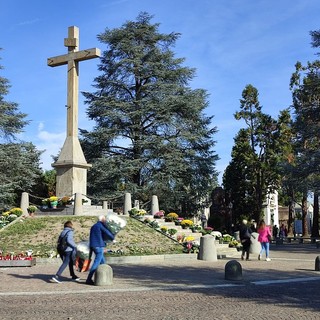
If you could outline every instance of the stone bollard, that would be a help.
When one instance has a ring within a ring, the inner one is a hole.
[[[132,193],[125,193],[124,198],[124,206],[123,213],[124,215],[128,215],[130,210],[132,209],[131,194]]]
[[[82,215],[83,213],[82,198],[82,194],[80,193],[75,193],[75,198],[74,202],[73,215]]]
[[[151,215],[153,215],[157,212],[159,211],[159,206],[158,197],[156,195],[152,195],[151,204]]]
[[[250,239],[251,240],[250,251],[249,249],[250,254],[254,254],[259,255],[261,250],[261,244],[258,240],[259,233],[253,232]]]
[[[200,248],[199,252],[198,257],[199,260],[212,261],[217,261],[217,252],[215,244],[215,237],[214,237],[210,235],[205,235],[200,238]]]
[[[102,208],[104,210],[108,210],[108,201],[103,201]]]
[[[234,260],[230,260],[225,266],[225,280],[242,280],[242,267],[240,263],[238,261]]]
[[[27,209],[29,205],[29,194],[27,192],[23,192],[21,198],[20,204],[20,208],[23,210],[23,214],[26,215],[28,215],[28,213]]]
[[[99,265],[95,273],[94,280],[95,285],[98,286],[112,285],[113,283],[113,271],[111,267],[109,265],[105,264],[100,264],[102,265]]]
[[[317,256],[315,260],[315,271],[320,271],[320,256]]]

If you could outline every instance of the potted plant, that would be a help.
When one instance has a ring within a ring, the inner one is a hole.
[[[19,217],[23,214],[23,210],[20,208],[14,207],[16,208],[12,208],[10,211],[10,214],[17,215],[15,216]]]
[[[178,214],[177,214],[173,212],[169,213],[165,216],[165,221],[168,222],[172,222],[176,220],[177,218],[178,220]]]
[[[154,214],[154,218],[156,219],[160,219],[164,217],[164,212],[165,211],[161,210],[159,211]]]
[[[31,206],[28,206],[27,210],[30,216],[33,216],[37,209],[37,207],[33,205],[29,205]]]
[[[176,226],[177,224],[178,226],[181,225],[181,221],[185,220],[183,219],[185,218],[179,217],[174,221]]]
[[[51,196],[49,199],[50,204],[51,208],[55,209],[56,207],[57,209],[58,201],[58,197],[56,196]]]
[[[193,221],[186,219],[182,221],[181,222],[181,226],[184,230],[185,229],[189,228],[193,226]]]
[[[189,228],[191,229],[193,233],[197,233],[198,232],[202,229],[201,226],[197,225],[193,225]]]

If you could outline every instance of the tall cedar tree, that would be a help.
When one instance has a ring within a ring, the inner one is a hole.
[[[163,34],[158,32],[159,24],[150,24],[152,16],[141,12],[136,22],[128,21],[122,27],[111,30],[107,29],[97,38],[108,47],[103,53],[99,67],[102,74],[95,79],[96,93],[84,93],[88,106],[87,115],[97,123],[91,132],[81,130],[83,137],[83,148],[87,158],[94,166],[88,175],[88,192],[96,197],[116,195],[124,191],[131,192],[136,200],[148,201],[153,193],[159,196],[161,209],[181,211],[186,214],[194,214],[201,203],[206,200],[216,182],[215,162],[218,158],[212,149],[215,144],[213,137],[216,132],[216,127],[210,127],[212,117],[207,117],[202,113],[208,105],[207,94],[204,90],[192,90],[188,85],[195,75],[195,71],[183,65],[184,59],[175,57],[170,49],[179,37],[177,33]]]
[[[4,77],[0,77],[0,165],[0,171],[1,175],[0,186],[0,209],[9,207],[13,205],[19,205],[18,201],[22,191],[30,192],[32,187],[37,183],[41,173],[39,165],[41,152],[37,151],[33,144],[24,142],[16,142],[16,135],[22,131],[29,121],[25,120],[26,114],[19,112],[17,103],[10,102],[5,100],[5,96],[8,94],[10,85],[8,80]],[[0,70],[4,68],[0,64]]]

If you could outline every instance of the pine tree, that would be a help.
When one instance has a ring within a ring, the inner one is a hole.
[[[226,170],[224,181],[224,185],[228,194],[233,203],[233,211],[236,217],[239,223],[241,219],[241,214],[246,217],[258,221],[263,218],[262,214],[263,204],[268,193],[279,187],[281,178],[278,166],[280,162],[284,147],[281,139],[281,133],[282,119],[280,114],[278,121],[274,119],[270,116],[263,113],[258,98],[259,94],[257,89],[251,85],[247,85],[242,93],[242,98],[240,101],[240,111],[235,113],[235,118],[238,120],[242,119],[246,124],[246,129],[241,129],[235,140],[235,144],[232,154],[232,160]]]
[[[215,162],[217,158],[213,150],[215,143],[213,137],[217,129],[211,126],[212,117],[205,116],[203,112],[208,105],[207,94],[203,89],[191,89],[189,85],[195,74],[194,70],[183,65],[184,59],[175,58],[171,48],[179,37],[177,33],[163,34],[159,32],[159,24],[151,24],[151,16],[142,12],[135,21],[128,21],[122,27],[111,30],[107,29],[97,38],[108,47],[103,54],[99,68],[102,74],[95,79],[96,93],[85,93],[86,101],[88,105],[87,114],[96,124],[92,132],[81,130],[83,148],[87,158],[94,165],[88,176],[88,189],[90,194],[104,196],[125,191],[133,193],[135,198],[147,202],[152,194],[157,194],[163,209],[182,210],[190,215],[200,202],[206,199],[216,181]]]

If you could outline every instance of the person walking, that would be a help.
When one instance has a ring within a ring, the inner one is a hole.
[[[203,229],[207,227],[207,218],[205,213],[202,213],[200,217],[201,223]]]
[[[261,244],[261,250],[258,256],[258,260],[261,260],[263,252],[265,251],[266,257],[266,261],[271,261],[270,257],[269,256],[269,247],[272,237],[270,229],[268,226],[267,227],[265,223],[262,219],[259,224],[258,231],[259,237],[258,235],[258,240]]]
[[[86,283],[91,285],[95,282],[92,280],[93,276],[97,269],[100,264],[104,264],[106,263],[104,255],[104,249],[106,246],[106,240],[114,241],[114,236],[105,225],[106,221],[106,217],[103,215],[99,215],[98,222],[93,225],[90,230],[90,235],[89,242],[90,250],[95,253],[95,258],[93,263],[89,271],[88,278],[87,276]]]
[[[78,281],[81,279],[75,274],[74,269],[74,263],[76,251],[76,245],[73,238],[74,231],[73,229],[73,225],[71,221],[68,221],[64,223],[64,228],[62,232],[60,233],[58,242],[61,243],[62,241],[65,245],[65,248],[63,248],[63,251],[59,252],[62,263],[57,272],[55,276],[51,277],[53,281],[60,284],[62,282],[61,280],[61,276],[66,267],[69,266],[69,269],[70,275],[74,281]]]
[[[244,260],[244,256],[246,255],[246,260],[249,260],[249,255],[251,242],[250,238],[251,238],[252,231],[248,224],[247,220],[243,219],[242,224],[240,227],[240,235],[239,233],[241,243],[242,245],[242,252],[241,259]]]

